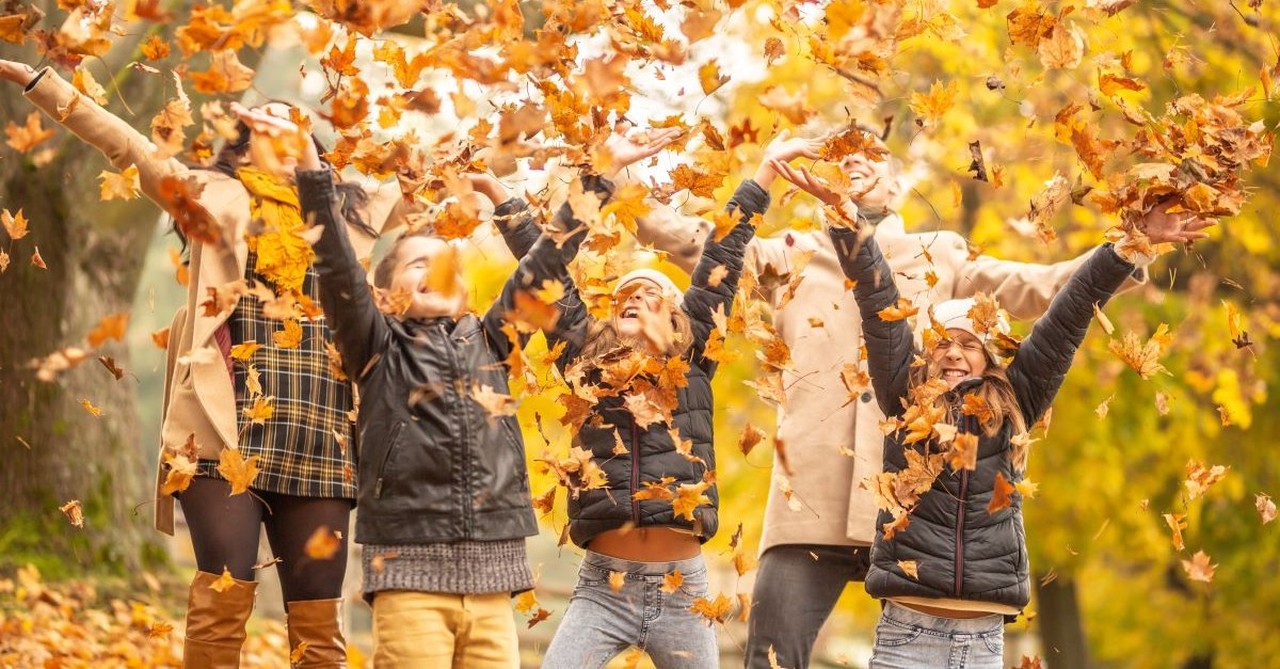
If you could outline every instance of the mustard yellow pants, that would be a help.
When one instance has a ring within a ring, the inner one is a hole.
[[[513,669],[519,666],[519,650],[513,610],[508,593],[463,595],[406,591],[378,592],[373,602],[374,669]]]

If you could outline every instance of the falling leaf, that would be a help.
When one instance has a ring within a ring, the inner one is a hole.
[[[116,199],[125,200],[131,200],[138,197],[141,188],[138,169],[136,165],[131,165],[120,173],[115,173],[108,170],[103,171],[98,175],[102,182],[100,186],[100,200],[107,201]]]
[[[627,573],[620,571],[611,571],[609,574],[608,580],[610,588],[614,593],[620,592],[624,585]]]
[[[85,410],[91,415],[95,417],[100,417],[102,413],[101,409],[93,405],[89,399],[81,399],[80,403]]]
[[[1095,413],[1099,420],[1104,420],[1107,416],[1109,412],[1109,405],[1116,395],[1112,394],[1102,401],[1095,409]]]
[[[958,92],[958,85],[955,81],[945,84],[940,81],[935,81],[927,93],[913,92],[910,97],[910,110],[919,117],[922,124],[928,126],[935,126],[941,119],[953,106]]]
[[[1168,344],[1168,326],[1162,323],[1148,341],[1143,342],[1135,332],[1126,332],[1121,341],[1112,340],[1109,345],[1109,349],[1134,370],[1145,380],[1158,373],[1169,373],[1159,362],[1159,357],[1166,351]]]
[[[15,241],[24,237],[28,234],[28,222],[25,218],[21,208],[16,215],[10,213],[8,209],[5,209],[0,212],[0,220],[11,241]]]
[[[126,372],[116,364],[116,362],[114,358],[107,356],[99,356],[98,359],[101,364],[108,370],[117,381],[121,380]]]
[[[1240,313],[1233,303],[1223,300],[1222,303],[1226,311],[1226,315],[1229,331],[1229,335],[1233,344],[1239,349],[1250,347],[1254,344],[1250,338],[1248,332],[1243,329],[1242,322],[1242,317]]]
[[[752,449],[762,441],[765,434],[748,421],[744,427],[739,440],[739,448],[745,457],[749,455]]]
[[[83,508],[80,500],[70,500],[58,508],[66,515],[71,524],[77,528],[84,528],[84,523]]]
[[[699,80],[703,91],[706,95],[710,95],[728,82],[730,77],[721,75],[717,61],[712,59],[700,67],[698,71]]]
[[[219,463],[216,470],[229,482],[231,489],[229,495],[236,495],[248,491],[259,472],[257,465],[260,456],[256,455],[251,456],[246,460],[238,448],[223,448],[219,455]]]
[[[918,314],[919,308],[914,306],[910,300],[900,297],[895,306],[887,307],[878,312],[877,315],[882,321],[889,322],[899,321]]]
[[[1208,468],[1193,459],[1186,464],[1187,479],[1183,482],[1188,494],[1188,500],[1193,500],[1205,494],[1209,488],[1223,479],[1230,468],[1219,464]]]
[[[956,436],[950,443],[950,449],[947,453],[948,463],[953,470],[976,470],[979,440],[977,434],[963,433]]]
[[[1188,576],[1192,580],[1208,583],[1212,581],[1217,565],[1210,562],[1210,557],[1201,550],[1194,554],[1190,560],[1182,560],[1181,563]]]
[[[1011,495],[1015,492],[1015,488],[1005,478],[1001,472],[997,472],[994,483],[992,498],[988,506],[987,510],[989,514],[993,514],[1002,509],[1008,507],[1011,503],[1012,499]]]
[[[1261,517],[1262,525],[1268,524],[1276,519],[1277,515],[1277,505],[1268,495],[1260,493],[1256,495],[1255,501],[1256,507]]]
[[[299,347],[302,341],[303,331],[299,322],[295,319],[289,319],[284,321],[282,330],[279,330],[272,333],[272,337],[276,346],[283,349],[295,349]]]
[[[52,129],[46,130],[41,125],[41,116],[39,112],[31,112],[26,119],[25,125],[19,126],[8,120],[5,130],[8,137],[6,144],[20,153],[27,153],[36,146],[52,138],[55,134]]]
[[[675,592],[683,585],[684,578],[679,569],[677,569],[664,575],[663,579],[663,583],[660,589],[663,593],[671,594]]]
[[[1171,529],[1172,533],[1172,542],[1175,549],[1181,552],[1185,547],[1183,539],[1182,530],[1187,529],[1188,525],[1185,514],[1172,513],[1174,514],[1163,514],[1163,518]]]
[[[104,317],[87,336],[87,340],[90,347],[96,348],[109,340],[121,341],[126,333],[129,315],[126,311]]]
[[[257,424],[262,425],[274,415],[274,408],[271,404],[275,397],[259,397],[254,400],[254,404],[250,407],[246,407],[243,411],[245,417],[249,419],[252,424]]]
[[[711,485],[705,481],[701,481],[695,484],[681,484],[676,490],[676,494],[671,503],[676,517],[691,521],[695,520],[693,513],[698,507],[711,504],[711,500],[705,493]]]
[[[229,355],[233,360],[248,361],[262,346],[253,340],[248,340],[231,347]]]
[[[199,449],[195,442],[194,434],[191,434],[182,448],[175,450],[170,447],[166,447],[163,454],[164,465],[168,470],[160,489],[161,494],[170,495],[187,489],[198,470],[198,453]]]
[[[316,528],[304,545],[304,552],[309,558],[317,560],[328,560],[333,558],[343,546],[343,539],[338,531],[331,530],[326,524]]]
[[[732,612],[733,601],[721,593],[718,593],[713,600],[702,597],[697,597],[689,608],[690,612],[703,616],[708,622],[724,624]]]
[[[235,580],[225,566],[222,574],[215,581],[211,583],[209,588],[219,593],[224,593],[236,585]]]
[[[918,562],[914,560],[898,560],[897,565],[905,575],[914,580],[918,580]]]

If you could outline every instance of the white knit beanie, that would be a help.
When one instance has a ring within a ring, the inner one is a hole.
[[[677,307],[682,304],[684,295],[672,279],[660,271],[648,268],[639,268],[631,271],[620,277],[614,287],[612,294],[616,297],[627,284],[640,280],[646,280],[655,284],[660,287],[665,297],[671,300]]]
[[[947,300],[934,306],[933,311],[933,320],[944,328],[949,329],[957,329],[970,333],[980,340],[990,353],[998,359],[997,351],[994,347],[995,333],[1008,334],[1012,331],[1008,318],[1003,310],[999,311],[995,328],[995,332],[979,333],[973,321],[968,314],[977,305],[977,301],[973,298]]]

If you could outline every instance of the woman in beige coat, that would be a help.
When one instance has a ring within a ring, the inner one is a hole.
[[[191,169],[174,158],[161,155],[148,139],[46,68],[38,72],[21,63],[0,60],[0,78],[25,86],[26,98],[77,136],[102,151],[117,170],[136,165],[142,191],[174,217],[190,256],[187,300],[170,325],[160,468],[156,491],[156,528],[172,535],[174,497],[179,498],[191,533],[198,571],[190,587],[184,654],[185,667],[236,667],[254,599],[259,527],[264,524],[277,564],[287,611],[290,642],[300,660],[294,666],[345,667],[345,644],[339,624],[348,522],[354,499],[353,388],[333,359],[331,335],[319,310],[309,244],[298,234],[303,227],[290,165],[252,165],[248,128],[223,148],[213,169]],[[346,183],[346,221],[358,253],[365,257],[402,197],[394,185],[370,191]],[[326,537],[337,548],[327,560],[309,556],[305,545],[313,536]],[[259,471],[251,478],[233,469],[239,461],[254,461]],[[264,107],[269,113],[289,114],[287,106],[276,103]]]

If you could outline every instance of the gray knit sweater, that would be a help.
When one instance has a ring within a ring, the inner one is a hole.
[[[377,592],[389,590],[458,594],[516,593],[533,588],[533,577],[527,560],[525,538],[491,541],[467,541],[414,545],[386,545],[368,544],[363,547],[363,595],[370,603]]]

